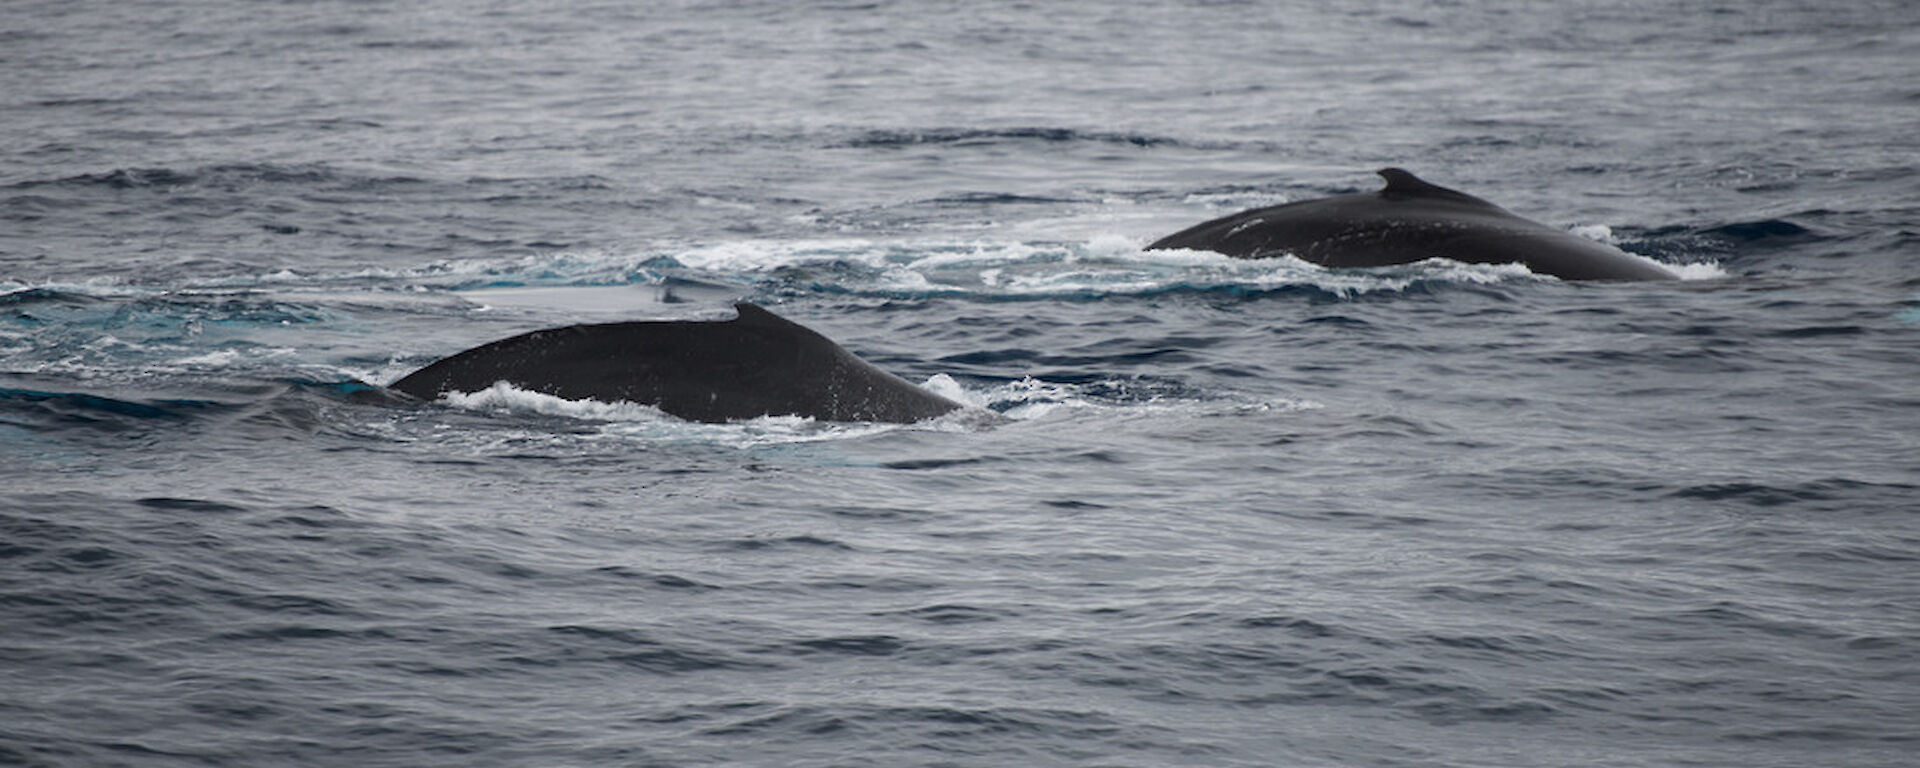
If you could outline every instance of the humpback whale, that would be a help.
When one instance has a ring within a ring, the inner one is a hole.
[[[389,388],[428,401],[448,392],[474,392],[500,382],[560,398],[643,403],[682,419],[713,423],[767,416],[794,415],[825,421],[914,422],[948,413],[962,406],[871,365],[820,334],[751,303],[736,303],[737,318],[723,321],[650,321],[579,325],[536,331],[480,346],[438,360],[394,382]]]
[[[1522,263],[1534,272],[1571,280],[1674,280],[1677,275],[1651,261],[1607,245],[1524,218],[1480,198],[1426,182],[1404,169],[1388,168],[1376,172],[1387,181],[1382,191],[1308,200],[1247,211],[1202,223],[1146,245],[1146,250],[1171,249],[1210,250],[1242,259],[1289,255],[1327,267],[1370,267],[1410,263],[1437,257],[1475,264]]]

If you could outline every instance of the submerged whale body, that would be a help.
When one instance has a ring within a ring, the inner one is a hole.
[[[1172,249],[1209,250],[1244,259],[1289,255],[1327,267],[1371,267],[1411,263],[1435,257],[1476,264],[1522,263],[1532,271],[1569,280],[1675,280],[1675,274],[1653,262],[1603,244],[1516,215],[1480,198],[1425,182],[1403,169],[1389,168],[1378,172],[1388,184],[1378,192],[1343,195],[1251,210],[1200,224],[1149,244],[1147,250]]]
[[[574,400],[624,401],[650,405],[681,419],[713,423],[767,416],[795,415],[824,421],[915,422],[948,413],[961,406],[869,364],[818,333],[750,303],[738,303],[738,318],[724,321],[652,321],[570,326],[533,332],[476,347],[440,360],[394,382],[390,388],[427,401],[449,392],[474,392],[502,381],[522,389]]]

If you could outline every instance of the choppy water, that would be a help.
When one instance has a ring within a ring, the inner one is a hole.
[[[0,763],[32,765],[677,766],[702,765],[1907,765],[1920,748],[1920,519],[1920,276],[1920,11],[1906,2],[1152,4],[235,2],[13,2],[0,23],[0,660]],[[1010,417],[894,427],[774,419],[720,426],[681,423],[638,409],[494,392],[423,408],[392,402],[373,387],[454,350],[538,327],[623,318],[723,316],[735,297],[765,303],[889,369]],[[1372,188],[1389,164],[1675,265],[1680,284],[1574,285],[1508,268],[1433,263],[1367,271],[1137,249],[1158,235],[1244,207]]]

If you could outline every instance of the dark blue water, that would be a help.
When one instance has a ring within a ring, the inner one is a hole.
[[[0,761],[33,766],[1006,766],[1861,766],[1913,764],[1920,735],[1920,10],[1910,2],[1260,3],[208,2],[10,2],[0,20]],[[455,350],[534,328],[623,318],[722,317],[737,297],[764,303],[896,373],[1007,416],[897,427],[769,419],[720,426],[680,423],[643,408],[494,392],[418,408],[374,387]],[[1512,268],[1426,263],[1361,271],[1138,248],[1171,230],[1246,207],[1373,188],[1389,164],[1664,262],[1689,279],[1671,284],[1573,285]]]

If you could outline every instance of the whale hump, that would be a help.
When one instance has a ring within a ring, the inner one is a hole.
[[[826,421],[913,422],[941,415],[961,406],[869,364],[818,333],[753,304],[736,304],[737,317],[726,321],[648,321],[572,326],[536,331],[482,345],[436,361],[394,382],[389,388],[428,401],[450,392],[475,392],[502,381],[519,388],[568,399],[636,402],[691,421],[722,422],[769,416],[795,415]]]
[[[1195,225],[1152,242],[1144,248],[1209,250],[1239,258],[1268,258],[1285,254],[1327,267],[1373,267],[1413,263],[1436,257],[1477,264],[1523,263],[1533,272],[1571,280],[1672,280],[1678,276],[1655,262],[1517,215],[1479,197],[1426,182],[1405,169],[1390,167],[1376,171],[1387,183],[1380,191],[1339,195],[1244,211]]]

